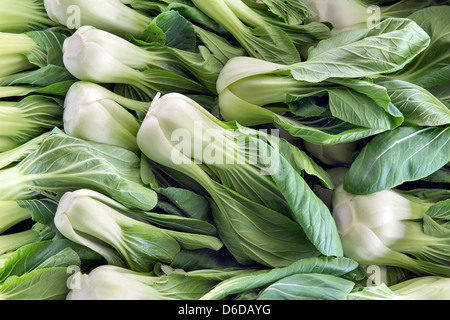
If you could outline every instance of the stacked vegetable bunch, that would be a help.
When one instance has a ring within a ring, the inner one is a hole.
[[[182,0],[0,0],[0,299],[171,299],[184,300],[239,299],[243,300],[298,299],[450,299],[450,197],[449,193],[450,127],[450,7],[448,1]]]

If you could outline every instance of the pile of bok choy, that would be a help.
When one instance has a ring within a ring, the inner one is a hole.
[[[302,0],[0,0],[0,300],[450,300],[450,85],[450,4],[448,0]]]

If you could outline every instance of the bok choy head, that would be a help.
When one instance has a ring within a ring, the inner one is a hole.
[[[163,166],[176,171],[200,184],[212,199],[213,215],[220,235],[227,247],[240,263],[249,264],[256,262],[266,265],[275,266],[286,265],[302,257],[315,256],[321,254],[340,255],[342,250],[334,224],[326,207],[314,194],[299,173],[309,167],[308,173],[327,179],[326,175],[304,154],[293,148],[285,141],[265,132],[259,133],[251,129],[220,121],[194,101],[180,94],[168,94],[154,100],[140,129],[137,138],[138,146],[149,159]],[[331,223],[312,226],[313,220],[320,218]],[[318,236],[320,227],[325,227],[320,240]],[[314,217],[306,218],[307,211],[314,212]],[[267,230],[279,230],[274,234]],[[322,241],[325,233],[328,240]],[[295,200],[302,198],[301,203]]]
[[[392,73],[404,67],[429,45],[430,39],[427,33],[414,22],[408,19],[389,18],[380,23],[377,28],[348,31],[320,42],[317,46],[310,49],[308,60],[289,65],[272,63],[248,57],[237,57],[229,60],[221,71],[217,83],[220,111],[226,121],[236,121],[243,125],[256,125],[276,122],[293,135],[303,138],[317,144],[329,144],[351,142],[355,139],[376,134],[399,126],[403,121],[403,115],[392,102],[386,88],[375,83],[370,79],[379,75]],[[321,123],[326,125],[321,129]]]
[[[121,1],[117,0],[98,1],[86,0],[44,0],[45,9],[49,17],[54,21],[71,29],[78,28],[85,25],[89,25],[124,37],[128,35],[139,36],[148,26],[153,19],[133,9],[126,5]]]
[[[202,94],[207,95],[212,93],[202,83],[190,77],[184,72],[193,66],[191,71],[195,73],[200,72],[197,65],[198,61],[187,61],[186,64],[167,51],[167,47],[155,46],[155,50],[148,50],[111,33],[89,26],[82,26],[73,35],[65,40],[63,46],[65,66],[71,74],[80,80],[101,83],[125,84],[137,89],[152,98],[159,92],[173,91],[190,94]],[[209,77],[218,74],[221,64],[217,60],[212,70],[207,70],[212,73],[202,72]],[[195,56],[194,60],[201,57],[192,52]]]
[[[448,215],[448,200],[443,200],[436,203],[394,190],[386,190],[367,195],[354,195],[345,191],[342,184],[334,192],[332,200],[333,212],[342,241],[345,255],[363,265],[380,265],[401,267],[419,275],[429,275],[450,276],[449,254]]]
[[[182,272],[158,275],[152,272],[145,273],[133,271],[125,268],[109,265],[102,265],[94,269],[87,274],[81,274],[80,287],[72,289],[67,296],[67,300],[197,300],[213,287],[217,282],[206,277],[194,275],[196,273]]]
[[[9,200],[30,199],[42,193],[59,199],[65,192],[80,188],[90,188],[104,193],[113,197],[118,201],[129,207],[150,210],[155,206],[157,200],[155,192],[144,185],[141,180],[140,173],[140,158],[133,152],[119,147],[87,141],[69,136],[56,127],[47,137],[37,143],[37,146],[22,159],[11,166],[1,170],[0,200]]]
[[[146,112],[150,104],[144,102],[133,100],[119,95],[97,84],[83,81],[80,81],[73,84],[67,93],[64,103],[64,113],[63,118],[65,131],[68,135],[82,139],[119,146],[134,151],[138,151],[136,140],[136,136],[140,126],[137,116],[131,111]]]
[[[61,199],[54,219],[56,227],[67,238],[89,248],[103,256],[109,264],[127,267],[135,271],[148,272],[156,262],[170,263],[181,249],[201,249],[205,248],[219,250],[223,244],[215,237],[206,235],[180,232],[158,227],[137,218],[139,214],[129,209],[112,199],[92,190],[81,189],[71,192],[65,193]]]
[[[384,5],[381,0],[381,5],[371,5],[370,1],[358,0],[303,0],[304,4],[317,15],[313,20],[331,23],[333,27],[332,34],[336,34],[350,30],[359,29],[363,29],[374,26],[381,20],[391,17],[398,17],[403,18],[420,9],[429,5],[432,1],[429,0],[423,1],[408,0],[398,1]]]

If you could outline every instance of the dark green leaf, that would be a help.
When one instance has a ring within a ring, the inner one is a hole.
[[[376,136],[369,142],[355,160],[345,178],[344,187],[348,192],[355,194],[367,194],[397,187],[405,182],[417,180],[427,177],[441,168],[450,161],[450,127],[401,127]]]

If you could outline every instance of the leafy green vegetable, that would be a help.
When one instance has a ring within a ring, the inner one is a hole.
[[[51,231],[48,227],[39,223],[35,223],[32,227],[22,231],[0,235],[0,254],[2,255],[6,253],[15,251],[21,247],[31,243],[36,243],[43,239]]]
[[[156,193],[141,182],[140,175],[140,159],[136,154],[123,148],[90,142],[71,137],[58,129],[54,129],[50,135],[40,143],[39,147],[14,166],[0,170],[1,181],[6,181],[0,187],[1,200],[29,199],[41,194],[60,197],[66,192],[84,187],[103,192],[113,197],[118,201],[132,208],[150,210],[155,206],[157,199]]]
[[[225,27],[234,37],[246,51],[248,55],[268,61],[279,63],[283,62],[288,64],[300,61],[300,56],[294,44],[287,34],[282,29],[265,22],[257,27],[253,28],[248,26],[240,19],[239,15],[227,1],[207,0],[192,0],[193,4],[199,9],[209,16],[209,17]],[[234,1],[240,5],[241,1]]]
[[[22,52],[26,59],[27,68],[22,70],[24,72],[19,72],[13,73],[8,76],[0,78],[0,86],[8,86],[33,87],[32,92],[51,95],[64,96],[69,87],[76,79],[64,68],[62,45],[68,34],[67,29],[55,28],[50,29],[30,31],[22,35],[22,37],[27,37],[33,40],[33,46]]]
[[[377,22],[391,17],[406,18],[408,15],[429,5],[432,1],[405,0],[397,1],[378,1],[356,0],[337,0],[333,1],[327,0],[304,0],[303,2],[318,16],[315,20],[323,22],[329,22],[333,25],[332,33],[336,34],[350,30],[360,29],[364,29],[368,27],[373,27]]]
[[[308,60],[291,65],[281,65],[244,57],[233,58],[224,66],[217,83],[221,115],[228,121],[236,121],[243,125],[255,125],[276,122],[292,135],[297,136],[316,144],[332,144],[356,141],[397,127],[403,123],[404,117],[392,102],[386,88],[373,82],[370,78],[359,79],[392,72],[402,68],[427,47],[430,40],[427,34],[415,23],[407,19],[388,19],[379,24],[379,28],[349,31],[322,41],[315,47],[311,48]],[[328,98],[323,106],[310,98],[322,99]],[[403,54],[399,52],[399,47],[404,48]],[[304,113],[307,106],[311,111]]]
[[[148,48],[153,50],[146,50],[122,38],[98,29],[88,26],[83,26],[64,42],[64,65],[70,73],[80,80],[101,83],[117,83],[129,85],[138,89],[152,99],[159,92],[180,92],[188,94],[202,94],[207,95],[212,93],[205,86],[196,79],[188,77],[186,70],[201,77],[202,81],[208,81],[218,73],[217,67],[222,65],[205,51],[200,53],[184,52],[183,56],[176,53],[172,54],[171,48],[154,46]],[[181,61],[177,60],[181,57]]]
[[[295,262],[288,266],[281,268],[265,269],[236,276],[222,282],[202,297],[201,300],[220,300],[249,290],[258,289],[263,289],[276,282],[284,278],[298,274],[308,274],[312,273],[319,274],[326,274],[338,277],[343,276],[359,267],[357,263],[350,259],[342,257],[315,257],[300,260]]]
[[[418,180],[427,177],[438,170],[449,162],[450,152],[449,146],[450,132],[450,127],[411,127],[403,126],[394,130],[380,134],[372,139],[364,148],[352,164],[344,182],[345,191],[356,194],[368,194],[396,187],[406,182]]]
[[[387,89],[392,102],[400,111],[404,116],[404,125],[411,126],[441,126],[450,124],[450,110],[436,97],[432,93],[420,86],[400,80],[390,80],[378,83]]]
[[[64,103],[64,113],[63,118],[64,126],[64,130],[68,135],[85,140],[108,144],[124,148],[133,151],[138,151],[136,140],[136,136],[139,129],[140,123],[136,115],[131,113],[130,111],[144,112],[148,110],[149,104],[144,102],[134,100],[123,97],[99,85],[89,82],[79,81],[72,85],[66,95]]]
[[[182,270],[176,270],[166,274],[158,275],[153,272],[147,273],[141,273],[118,267],[108,265],[104,265],[96,268],[87,274],[81,275],[81,286],[70,291],[68,296],[68,300],[196,300],[208,291],[222,279],[229,277],[238,272],[230,273],[222,272],[220,278],[217,276],[213,278],[208,274],[208,270],[201,272],[185,272]]]
[[[450,8],[447,4],[446,6],[434,6],[420,10],[407,17],[416,22],[430,37],[431,41],[428,47],[410,63],[390,76],[390,78],[401,80],[413,83],[427,89],[437,86],[450,84],[449,73],[449,65],[450,53],[448,43],[450,35],[449,30],[449,26],[446,22],[446,18],[450,12]]]
[[[44,0],[45,8],[49,18],[57,23],[68,27],[72,29],[87,25],[95,27],[124,37],[130,35],[138,35],[152,22],[151,18],[134,10],[118,0],[108,0],[101,3],[93,3],[92,1],[80,0],[65,0],[61,1],[51,0]]]
[[[258,296],[258,300],[347,300],[347,296],[352,290],[355,285],[354,282],[331,275],[325,274],[294,274],[294,275],[286,277],[272,284],[262,291]]]
[[[196,102],[179,94],[170,94],[154,100],[138,133],[137,141],[140,148],[149,159],[160,164],[181,172],[201,184],[212,199],[211,203],[214,220],[220,235],[226,246],[240,263],[249,264],[255,261],[265,265],[282,266],[303,257],[314,256],[320,253],[328,255],[341,255],[341,249],[328,209],[314,194],[299,172],[305,170],[309,174],[321,176],[324,181],[328,181],[326,173],[318,168],[306,155],[301,155],[306,162],[293,162],[298,156],[292,147],[274,137],[240,126],[235,127],[216,119]],[[172,114],[183,115],[181,120],[172,118]]]
[[[346,192],[341,184],[334,192],[332,201],[333,211],[333,216],[336,221],[346,256],[364,265],[386,265],[404,268],[418,275],[434,275],[446,277],[450,275],[449,255],[448,208],[448,202],[444,203],[446,208],[441,215],[440,210],[429,209],[435,205],[428,200],[406,195],[400,191],[392,190],[387,190],[365,195],[356,195]]]
[[[448,300],[449,297],[448,288],[449,277],[426,276],[409,279],[395,285],[389,286],[389,287],[384,284],[374,287],[367,287],[361,290],[353,292],[348,295],[348,300]]]
[[[70,273],[67,273],[67,268],[63,267],[56,268],[42,269],[36,270],[19,277],[15,276],[9,277],[4,283],[0,285],[0,300],[64,300],[69,292],[67,285],[67,281],[70,277]],[[46,288],[46,290],[42,290],[42,288]]]
[[[450,215],[449,134],[450,114],[448,0],[102,0],[0,0],[0,300],[393,300],[420,299],[443,300],[448,298]]]
[[[129,210],[112,199],[91,190],[81,189],[73,192],[65,193],[61,199],[54,219],[56,227],[67,238],[91,249],[103,256],[110,264],[128,268],[140,272],[147,272],[157,262],[170,263],[181,248],[192,250],[206,248],[219,251],[223,244],[213,236],[192,232],[185,232],[162,228],[148,222],[162,220],[158,215],[148,215],[148,221],[144,223],[143,218],[138,220],[134,218],[137,213]]]

